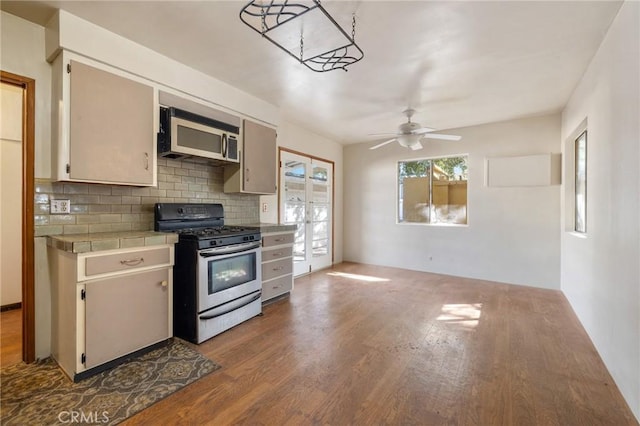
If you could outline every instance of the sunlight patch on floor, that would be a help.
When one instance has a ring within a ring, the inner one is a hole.
[[[342,272],[328,272],[327,275],[345,278],[361,281],[368,282],[386,282],[390,281],[389,279],[371,276],[355,274],[346,273]]]
[[[477,303],[473,304],[444,304],[441,309],[442,313],[437,318],[438,321],[445,321],[452,324],[461,325],[467,328],[474,328],[478,325],[481,315],[482,303]]]

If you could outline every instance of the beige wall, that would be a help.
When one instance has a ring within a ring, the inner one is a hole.
[[[22,279],[21,270],[22,258],[21,254],[22,206],[21,200],[22,166],[22,103],[23,89],[3,82],[0,97],[0,165],[1,169],[0,182],[0,307],[21,302]]]

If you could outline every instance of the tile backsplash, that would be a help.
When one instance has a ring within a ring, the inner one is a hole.
[[[223,168],[198,160],[177,160],[158,158],[158,187],[136,187],[117,185],[59,182],[41,179],[35,179],[34,215],[35,225],[35,236],[105,232],[153,230],[153,209],[156,202],[222,203],[225,208],[225,223],[234,224],[246,224],[259,222],[259,196],[250,194],[224,194],[223,189]],[[71,206],[71,214],[50,214],[50,199],[69,199]]]

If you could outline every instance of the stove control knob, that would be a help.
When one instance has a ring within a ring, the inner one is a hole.
[[[216,245],[216,241],[215,240],[211,240],[209,244],[211,245],[209,246],[214,246]]]
[[[177,213],[180,214],[184,214],[184,208],[180,207],[177,209]]]

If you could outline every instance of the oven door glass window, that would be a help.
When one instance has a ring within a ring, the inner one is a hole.
[[[208,294],[210,295],[257,279],[256,262],[256,253],[250,253],[217,260],[210,260],[208,264]]]

